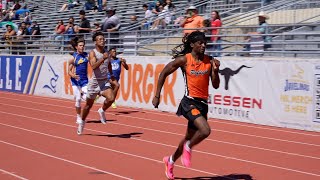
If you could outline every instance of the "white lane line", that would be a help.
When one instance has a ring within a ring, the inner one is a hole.
[[[290,171],[299,173],[304,174],[315,176],[320,176],[319,174],[316,174],[312,173],[284,167],[273,165],[257,162],[243,159],[217,154],[206,152],[201,151],[197,151],[197,152],[213,156],[222,157],[220,158],[230,159],[247,163],[270,167],[278,169]],[[20,129],[23,130],[36,133],[45,135],[58,138],[61,139],[63,139],[74,142],[91,146],[103,149],[109,150],[111,149],[81,142],[67,139],[65,138],[52,135],[50,135],[43,133],[22,128],[0,123],[2,125]],[[156,160],[139,156],[138,155],[134,155],[132,156],[138,157],[160,163],[163,163],[160,161]],[[54,124],[58,124],[74,128],[74,126],[68,125],[67,125],[60,123],[52,122]],[[112,151],[117,152],[128,155],[132,155],[128,153],[123,153],[123,152],[115,150],[110,150]],[[96,132],[105,133],[107,132],[93,130],[91,129],[85,129],[88,130]],[[32,119],[36,119],[38,118],[33,118],[26,116],[24,117]],[[176,148],[176,147],[172,145],[168,145],[166,146],[171,147]],[[176,165],[176,166],[184,168],[183,166]],[[159,143],[155,143],[158,144],[164,145],[166,144]],[[52,123],[50,121],[46,121],[48,122]],[[193,169],[194,170],[198,171],[199,170]],[[45,121],[46,120],[42,120],[40,121]],[[215,175],[217,174],[212,174]]]
[[[228,131],[216,129],[212,129],[212,131],[216,131],[233,134],[258,138],[284,142],[312,146],[320,147],[320,144],[316,144],[308,143],[297,141],[288,140],[284,139],[274,138],[263,136],[254,135],[250,134],[240,133],[232,131]],[[132,116],[124,115],[117,115],[118,116],[127,117],[127,118],[144,120],[145,121],[158,122],[160,123],[174,125],[187,127],[186,126],[185,124],[173,123],[169,122],[161,121],[145,118],[136,117]],[[32,101],[18,100],[18,101],[31,103],[49,106],[58,107],[63,108],[74,109],[73,107],[63,106],[50,104],[33,102]],[[16,107],[23,108],[31,110],[38,110],[38,109],[24,107],[22,106],[18,106],[4,103],[0,103],[4,105]],[[60,113],[52,112],[53,111],[39,110],[41,111],[57,114],[59,114]],[[106,112],[106,114],[116,115],[117,114]]]
[[[303,135],[308,136],[320,137],[320,134],[312,134],[308,133],[298,132],[296,132],[300,130],[291,129],[293,130],[291,132],[289,128],[286,129],[288,130],[278,129],[276,129],[281,127],[259,127],[264,125],[256,125],[258,126],[253,125],[239,124],[244,122],[235,121],[233,122],[229,120],[218,120],[211,118],[208,120],[211,122],[223,124],[227,124],[229,125],[246,127],[258,129],[262,129],[266,130],[282,132],[287,133]],[[176,117],[176,115],[175,115],[170,112],[162,113],[155,110],[141,109],[133,108],[119,107],[116,109],[131,110],[135,109],[145,113],[147,111],[150,113],[163,116]],[[67,102],[71,104],[74,103],[74,102],[68,99],[61,99],[48,97],[36,96],[31,96],[33,97],[32,98],[48,100],[56,101],[61,102]],[[0,91],[4,94],[13,94],[16,96],[31,97],[23,94],[19,94],[7,92]],[[0,97],[0,98],[4,98],[5,97]],[[11,97],[10,100],[12,100]],[[8,99],[10,98],[5,98]]]
[[[317,159],[318,161],[320,158],[320,157],[305,155],[297,153],[287,152],[283,150],[282,151],[278,150],[271,149],[258,147],[259,146],[253,146],[235,143],[230,142],[226,141],[221,141],[208,138],[205,140],[209,141],[226,144],[237,146],[261,150],[266,151],[274,152],[288,155],[304,157],[305,158]],[[118,123],[116,122],[109,122],[109,123],[118,125],[123,126],[136,128],[146,130],[151,131],[168,134],[176,135],[181,136],[185,136],[182,134],[180,134],[167,131],[163,131],[155,129],[141,127]],[[74,117],[74,115],[67,114],[49,111],[36,109],[32,108],[22,107],[23,106],[7,105],[10,106],[21,108],[24,108],[30,110],[38,111],[43,112],[50,113],[58,115]],[[7,114],[14,115],[16,115],[17,114],[5,113]],[[95,120],[93,119],[87,119],[90,120]],[[0,112],[0,113],[4,113],[6,112]],[[28,117],[30,116],[25,116]]]
[[[44,133],[27,129],[19,127],[6,124],[2,123],[0,123],[1,125],[17,129],[27,131],[33,133],[42,135],[50,137],[67,141],[71,142],[88,146],[92,147],[109,151],[117,153],[142,159],[152,161],[154,162],[163,164],[163,162],[159,160],[154,159],[143,156],[138,155],[125,152],[112,149],[100,146],[87,143],[70,139],[62,137]],[[211,175],[218,176],[218,174],[213,173],[192,168],[186,168],[182,166],[178,165],[174,165],[177,167],[183,168],[202,173]],[[95,169],[98,171],[104,172],[103,170]],[[119,176],[117,177],[121,177],[123,176]],[[0,141],[1,143],[1,139]],[[116,175],[115,173],[114,175]]]
[[[130,178],[126,177],[116,174],[106,171],[99,169],[86,165],[69,160],[52,155],[35,150],[25,147],[15,144],[0,140],[1,143],[8,145],[25,150],[39,154],[52,158],[66,162],[72,164],[76,165],[89,169],[100,172],[114,176],[120,178],[129,180],[133,180]],[[1,123],[1,125],[5,125],[5,126],[9,127],[11,126],[7,125]],[[12,127],[14,127],[13,125]]]
[[[21,176],[15,174],[11,172],[5,171],[7,170],[0,169],[0,173],[1,172],[5,174],[7,174],[22,180],[29,180]]]

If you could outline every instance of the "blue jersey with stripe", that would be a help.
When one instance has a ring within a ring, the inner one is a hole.
[[[117,81],[119,81],[121,73],[121,61],[119,59],[115,59],[111,61],[112,71],[114,76]],[[108,78],[110,78],[110,74],[108,72]]]
[[[88,54],[85,52],[84,52],[81,54],[77,53],[79,52],[74,52],[73,55],[74,58],[75,74],[79,76],[79,78],[81,79],[77,80],[71,77],[72,85],[79,86],[83,87],[83,86],[87,85],[88,81],[87,71],[88,67],[88,62],[89,62],[88,58]]]

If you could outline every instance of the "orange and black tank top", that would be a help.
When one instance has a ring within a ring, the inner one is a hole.
[[[206,100],[208,99],[209,77],[211,74],[211,67],[210,56],[204,55],[204,59],[201,61],[197,62],[193,57],[191,53],[189,53],[184,56],[186,57],[187,61],[186,65],[182,68],[182,72],[184,77],[185,83],[185,96],[190,97],[196,98],[200,98]]]

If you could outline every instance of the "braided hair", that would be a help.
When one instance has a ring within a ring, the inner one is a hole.
[[[177,57],[186,55],[187,54],[192,52],[191,42],[192,43],[194,43],[198,41],[206,41],[205,33],[199,31],[195,31],[190,34],[187,34],[183,37],[182,42],[184,44],[181,44],[177,46],[173,49],[172,50],[173,58],[177,58]]]

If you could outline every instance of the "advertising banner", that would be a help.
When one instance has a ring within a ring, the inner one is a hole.
[[[209,111],[208,116],[212,118],[222,119],[281,127],[286,127],[314,131],[320,131],[320,63],[316,61],[302,60],[269,60],[265,58],[257,59],[234,59],[222,58],[219,73],[221,82],[219,89],[214,89],[210,81],[209,88]],[[65,56],[0,56],[0,90],[28,94],[32,94],[51,97],[73,99],[73,93],[69,75],[67,73],[67,60],[71,58],[70,54]],[[154,97],[159,76],[165,65],[173,60],[169,57],[143,57],[135,56],[133,57],[125,57],[129,66],[129,70],[122,69],[120,81],[120,88],[116,99],[117,105],[137,108],[154,109],[152,105],[152,98]],[[184,94],[185,85],[181,70],[179,69],[168,77],[163,87],[161,95],[161,103],[158,109],[164,111],[175,112]],[[98,103],[103,102],[104,98],[100,96]],[[92,71],[89,67],[89,77],[91,77]]]

